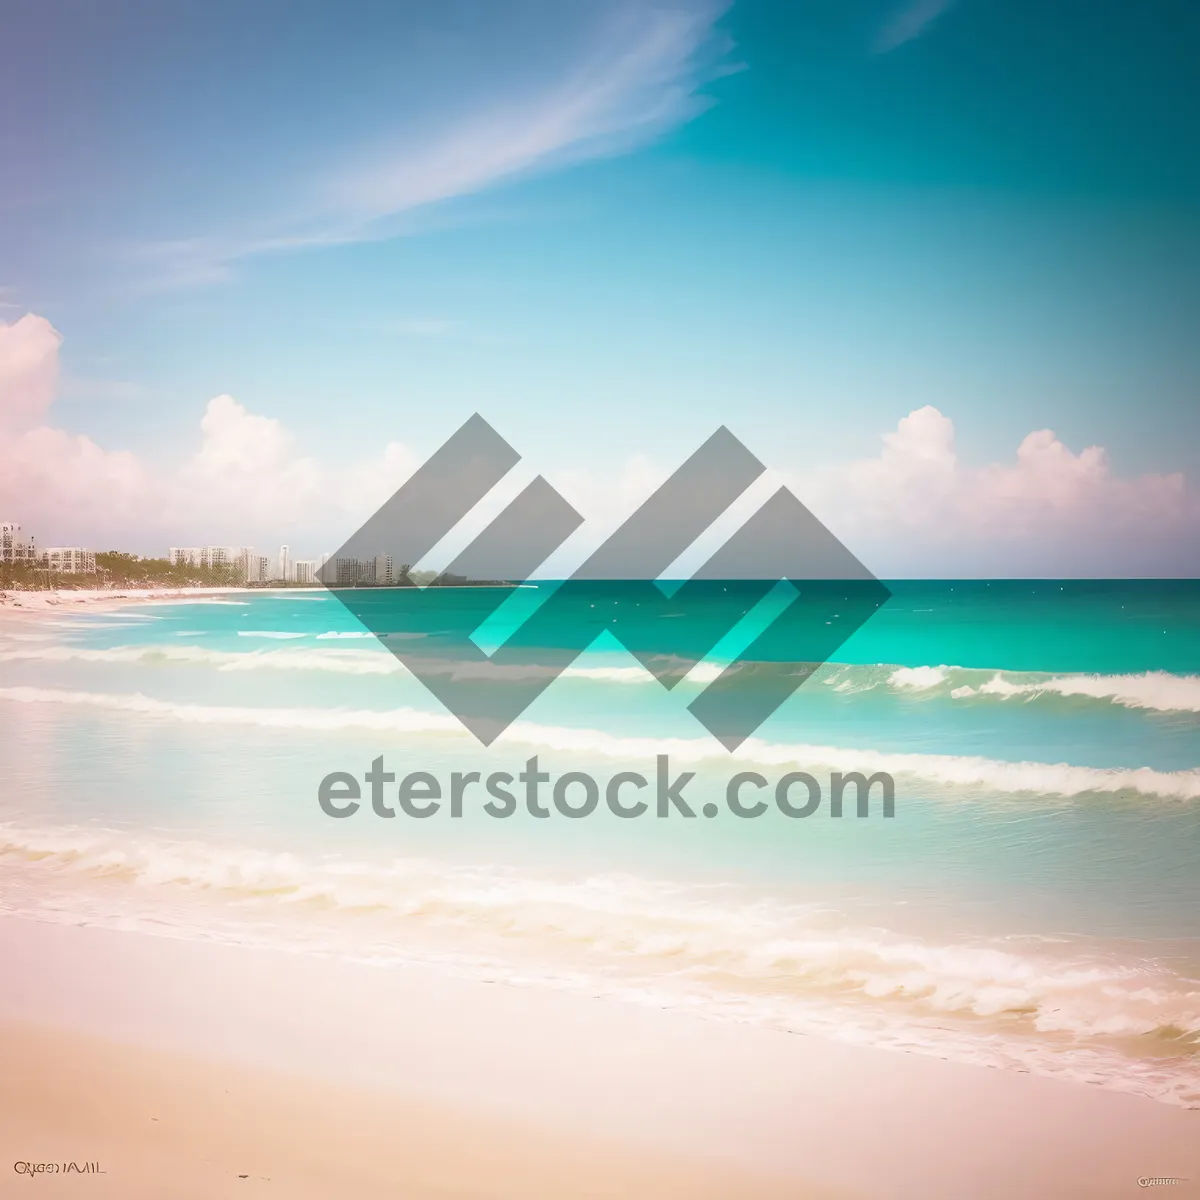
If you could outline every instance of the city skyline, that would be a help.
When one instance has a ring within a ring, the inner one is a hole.
[[[365,559],[324,552],[311,558],[293,557],[289,543],[281,543],[277,554],[260,554],[255,547],[239,544],[206,543],[190,547],[170,546],[165,556],[143,555],[142,560],[164,562],[173,567],[190,567],[208,570],[231,567],[244,583],[283,583],[392,586],[409,577],[425,582],[437,573],[412,569],[410,564],[396,562],[390,553],[380,553]],[[101,551],[80,547],[36,547],[36,537],[16,522],[0,522],[0,564],[25,565],[66,574],[97,573],[96,554],[124,554],[129,552],[113,548]],[[333,563],[334,570],[327,575],[322,573],[327,563]]]
[[[162,558],[154,555],[140,556],[148,560],[166,562],[174,567],[188,566],[206,569],[233,567],[240,571],[245,583],[282,582],[317,583],[319,571],[331,557],[328,551],[309,559],[292,558],[288,544],[281,545],[277,556],[259,554],[253,546],[206,544],[190,547],[171,546]],[[36,535],[15,521],[2,521],[0,525],[0,564],[28,566],[64,574],[97,573],[96,555],[129,553],[113,547],[100,551],[81,546],[37,546]],[[391,581],[391,556],[382,556],[387,558],[387,581]],[[278,565],[278,571],[271,567],[272,560]]]

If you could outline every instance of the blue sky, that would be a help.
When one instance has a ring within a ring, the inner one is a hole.
[[[291,541],[314,553],[335,543],[471,412],[479,410],[598,527],[725,422],[883,574],[1194,574],[1200,465],[1200,134],[1200,15],[1194,5],[949,0],[650,3],[229,4],[5,0],[0,48],[0,306],[0,399],[9,408],[9,466],[0,504],[47,543],[87,540],[161,552],[167,541]],[[76,484],[65,487],[48,464],[77,457]]]

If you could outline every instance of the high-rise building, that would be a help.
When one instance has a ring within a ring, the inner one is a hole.
[[[252,581],[255,567],[255,555],[251,547],[205,545],[196,547],[171,547],[168,554],[169,560],[173,566],[186,566],[203,568],[232,567],[248,581]]]
[[[332,568],[326,567],[321,578],[323,582],[345,586],[364,585],[374,585],[377,581],[377,559],[359,559],[348,557],[339,557],[333,560]]]
[[[271,576],[270,559],[266,556],[251,552],[246,555],[245,583],[261,583],[269,581]]]
[[[42,551],[40,557],[40,565],[51,571],[70,574],[81,573],[96,573],[95,553],[79,547],[51,547]]]
[[[317,577],[318,564],[317,560],[296,560],[293,570],[294,580],[297,584],[311,585],[319,581]]]
[[[389,554],[375,556],[374,565],[375,583],[379,585],[394,586],[393,557]]]
[[[32,535],[26,537],[22,535],[20,526],[15,523],[0,523],[0,562],[27,565],[37,565],[38,557]]]
[[[289,581],[291,577],[291,570],[290,547],[285,544],[280,547],[279,555],[278,574],[277,578],[285,582]]]

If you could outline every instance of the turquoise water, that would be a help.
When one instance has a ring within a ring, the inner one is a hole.
[[[172,603],[0,619],[0,752],[7,767],[0,805],[0,908],[30,916],[347,955],[388,963],[431,958],[473,974],[536,986],[568,987],[826,1036],[1081,1079],[1197,1106],[1200,1102],[1200,586],[1195,581],[892,583],[893,598],[732,757],[686,711],[715,669],[708,662],[668,693],[596,624],[597,642],[486,750],[327,592],[232,594],[219,603]],[[392,773],[520,773],[533,754],[550,777],[585,770],[603,785],[622,770],[646,776],[651,813],[622,821],[600,806],[586,819],[487,816],[481,786],[465,794],[461,816],[378,818],[368,802],[350,819],[331,820],[316,803],[319,781],[336,770],[362,777],[377,756]],[[827,791],[812,817],[791,820],[772,805],[756,820],[737,819],[726,805],[725,784],[736,771],[757,771],[772,785],[788,771],[809,771]],[[896,815],[830,817],[827,788],[832,771],[892,774]],[[694,773],[684,792],[695,817],[653,815],[657,755],[668,755],[670,774]],[[512,593],[480,640],[496,643],[541,596],[536,588]],[[440,630],[429,621],[406,632],[436,658]]]

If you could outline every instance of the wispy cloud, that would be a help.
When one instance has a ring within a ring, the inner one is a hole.
[[[892,16],[876,36],[871,50],[876,54],[886,54],[919,37],[941,15],[954,5],[955,0],[912,0]]]
[[[618,8],[587,39],[586,51],[524,83],[517,95],[478,94],[468,112],[424,121],[415,129],[409,113],[398,131],[368,136],[332,171],[299,182],[293,193],[302,197],[287,213],[258,213],[223,229],[141,246],[140,253],[162,283],[181,286],[217,283],[229,278],[232,264],[252,256],[382,239],[405,232],[405,216],[451,199],[469,196],[506,181],[590,159],[631,152],[700,114],[711,102],[700,92],[705,83],[734,69],[727,60],[730,45],[714,28],[728,0],[694,0],[661,8],[635,4]],[[355,131],[348,131],[345,142],[355,143]]]

